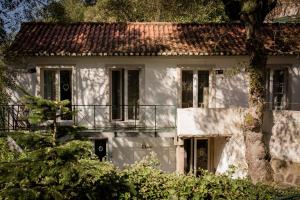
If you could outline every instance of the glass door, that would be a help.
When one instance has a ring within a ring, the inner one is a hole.
[[[209,158],[210,160],[209,151],[209,140],[207,139],[195,139],[194,142],[194,171],[197,176],[200,175],[201,175],[201,169],[208,170],[209,170]]]
[[[122,70],[113,70],[111,74],[112,83],[111,84],[112,89],[111,91],[111,95],[112,101],[111,99],[112,105],[112,113],[111,111],[112,119],[115,120],[122,120],[123,118],[123,111],[122,113],[123,103],[123,75]]]

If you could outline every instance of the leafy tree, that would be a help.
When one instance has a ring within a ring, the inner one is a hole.
[[[2,44],[5,40],[6,36],[6,32],[4,28],[4,22],[2,18],[0,16],[0,44]]]
[[[246,32],[246,46],[249,57],[249,66],[248,70],[249,78],[249,96],[248,94],[249,108],[245,118],[245,135],[244,135],[246,147],[246,158],[248,166],[248,172],[253,182],[264,181],[273,181],[273,172],[269,162],[271,158],[265,143],[264,142],[264,135],[262,131],[263,115],[264,111],[265,93],[266,67],[267,59],[267,55],[264,47],[264,43],[261,32],[262,31],[263,23],[268,13],[276,6],[277,0],[222,0],[225,6],[226,13],[231,20],[242,20],[245,26]]]
[[[93,1],[71,0],[61,0],[54,2],[45,7],[44,11],[44,20],[49,21],[70,21],[74,22],[79,21],[110,22],[146,21],[161,21],[184,22],[219,22],[224,21],[227,19],[224,12],[224,8],[220,0],[209,1],[207,0],[196,0],[192,1],[180,0],[154,0],[150,1],[142,0],[103,0]]]
[[[68,116],[69,115],[73,113],[71,112],[67,106],[70,104],[69,100],[57,101],[50,100],[44,99],[40,97],[30,96],[26,95],[23,99],[25,106],[29,111],[28,119],[30,123],[35,125],[38,124],[49,122],[52,124],[50,125],[53,139],[53,144],[55,145],[57,141],[57,136],[58,122],[57,122],[60,117]]]

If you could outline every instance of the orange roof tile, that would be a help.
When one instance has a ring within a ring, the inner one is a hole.
[[[61,23],[53,23],[32,22],[22,24],[21,28],[15,40],[9,49],[8,53],[17,55],[40,56],[93,56],[98,55],[102,56],[159,55],[246,55],[245,34],[245,30],[243,25],[235,23],[207,24],[192,24],[157,22],[142,22],[120,23],[99,23],[85,22],[65,24]],[[271,55],[294,55],[300,53],[300,24],[264,24],[263,33],[267,53]]]

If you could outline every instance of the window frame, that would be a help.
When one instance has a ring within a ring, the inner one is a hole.
[[[267,109],[270,110],[288,110],[289,108],[289,100],[290,96],[289,91],[289,80],[290,74],[289,69],[289,65],[285,64],[283,65],[269,65],[267,66],[268,74],[267,72],[266,91]],[[284,100],[283,104],[281,107],[281,108],[274,107],[274,72],[277,70],[283,70],[284,72],[285,79],[284,92],[283,96]]]
[[[177,103],[179,108],[183,108],[182,103],[182,71],[189,71],[187,70],[193,71],[193,107],[191,108],[209,108],[212,106],[213,80],[214,79],[213,74],[213,66],[211,65],[189,65],[183,64],[185,65],[178,65],[178,72],[180,73],[177,73],[178,77],[178,103]],[[199,80],[198,73],[200,71],[208,71],[209,76],[208,79],[208,85],[209,83],[208,90],[208,101],[206,106],[199,106],[198,97],[198,90],[199,92],[198,84]]]
[[[36,94],[34,95],[44,98],[44,71],[48,70],[52,70],[55,71],[55,85],[55,100],[61,100],[60,93],[60,75],[59,71],[64,70],[70,70],[71,72],[71,104],[74,105],[76,104],[76,95],[75,91],[76,81],[76,76],[75,65],[38,65],[36,66],[37,76],[37,85]],[[74,121],[71,119],[64,119],[59,118],[59,121],[63,121],[67,122],[70,121]]]
[[[121,84],[123,88],[123,93],[121,98],[123,98],[121,106],[124,105],[128,105],[128,71],[131,70],[138,70],[139,72],[139,105],[143,105],[143,101],[144,91],[143,87],[144,83],[144,65],[140,65],[124,64],[121,65],[119,64],[115,65],[109,65],[105,66],[109,69],[109,105],[112,105],[112,71],[120,71],[125,70],[120,74],[124,76],[123,77],[124,83],[121,83]],[[128,116],[128,107],[125,106],[121,114],[121,119],[113,119],[112,116],[112,109],[110,106],[110,121],[113,122],[119,121],[122,122],[130,122],[141,121],[141,114],[140,112],[137,118],[138,119],[129,119]]]

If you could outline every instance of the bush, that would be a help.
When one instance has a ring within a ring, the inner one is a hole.
[[[292,195],[300,192],[294,189],[283,189],[260,184],[255,185],[246,179],[232,179],[226,175],[215,175],[206,171],[202,171],[202,177],[196,177],[192,175],[177,175],[173,173],[171,174],[165,173],[158,169],[157,161],[151,155],[142,161],[131,166],[130,166],[121,172],[121,176],[128,180],[133,185],[136,192],[134,196],[130,196],[128,199],[259,199],[263,200],[268,199],[276,199],[288,195]]]
[[[26,199],[100,199],[113,199],[131,190],[128,183],[118,175],[118,171],[111,163],[94,160],[95,156],[92,151],[92,145],[90,142],[72,141],[63,145],[52,148],[48,147],[23,154],[20,159],[13,162],[3,163],[0,166],[0,199],[13,199],[17,198]]]
[[[178,175],[174,173],[166,173],[158,169],[159,164],[154,155],[150,155],[143,160],[125,168],[123,171],[119,170],[109,162],[99,162],[93,152],[93,146],[91,142],[74,140],[58,146],[50,147],[49,146],[35,150],[25,152],[16,160],[0,164],[0,199],[111,199],[215,199],[275,199],[300,192],[295,189],[285,189],[259,184],[255,185],[246,179],[231,179],[229,175],[221,175],[217,176],[206,171],[202,171],[202,177],[197,177],[190,175]]]
[[[7,143],[7,138],[5,137],[0,137],[0,162],[8,162],[14,160],[18,158],[18,154],[14,152],[12,152],[9,148],[8,144]]]
[[[47,147],[52,147],[52,140],[51,135],[46,133],[32,132],[10,132],[12,133],[8,133],[7,135],[13,138],[20,147],[25,151],[31,151]]]

